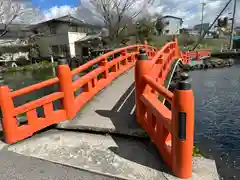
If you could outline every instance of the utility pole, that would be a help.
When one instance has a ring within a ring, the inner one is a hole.
[[[233,10],[232,25],[231,30],[230,45],[230,50],[234,49],[233,48],[233,43],[234,29],[235,20],[236,6],[236,0],[233,0],[234,4],[233,6]]]
[[[201,33],[200,31],[201,34],[200,35],[204,34],[203,33],[203,25],[204,11],[204,7],[206,4],[204,1],[200,4],[202,4],[202,11],[201,24]]]
[[[205,35],[206,33],[207,32],[211,29],[217,20],[222,14],[223,12],[228,6],[232,0],[229,0],[227,3],[218,15],[214,20],[210,26],[209,26],[207,31],[204,32],[202,36],[200,36],[200,37],[195,45],[192,49],[192,51],[194,51],[201,41]]]

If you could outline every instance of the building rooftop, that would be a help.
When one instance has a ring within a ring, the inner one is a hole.
[[[76,43],[85,41],[90,40],[91,40],[101,37],[101,33],[97,33],[99,34],[90,34],[77,41],[76,42]]]
[[[101,27],[98,25],[96,25],[88,23],[83,20],[81,20],[70,15],[66,15],[64,16],[60,16],[62,17],[55,18],[45,21],[32,25],[29,27],[33,28],[42,24],[54,22],[68,22],[72,24],[79,25],[86,25],[96,27]]]
[[[168,15],[161,17],[160,19],[170,18],[175,19],[177,19],[181,21],[181,25],[183,23],[183,19],[179,17]]]
[[[161,17],[164,18],[171,18],[178,19],[182,20],[182,18],[174,16],[168,15]]]

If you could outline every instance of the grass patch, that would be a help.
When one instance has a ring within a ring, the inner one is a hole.
[[[201,157],[202,155],[199,149],[195,146],[193,148],[193,157]]]
[[[214,39],[208,38],[210,39],[203,39],[197,47],[196,50],[199,49],[209,49],[213,51],[211,52],[219,52],[221,51],[221,47],[224,47],[229,46],[229,40],[228,38],[224,38]],[[172,40],[172,36],[167,35],[157,36],[153,35],[150,39],[149,44],[156,47],[161,47],[165,45],[168,42]],[[183,43],[185,42],[180,40],[185,38],[180,37],[185,35],[181,35],[178,37],[179,41],[178,42],[181,50],[184,51],[192,50],[192,49],[198,40],[199,38],[199,36],[194,36],[190,35],[189,37],[192,41],[193,43],[190,44],[185,47],[183,46],[187,43]]]
[[[149,138],[148,134],[145,132],[141,135],[144,137]]]

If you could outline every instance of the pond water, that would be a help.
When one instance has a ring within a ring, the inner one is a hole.
[[[240,63],[233,66],[234,67],[219,69],[211,69],[204,71],[194,71],[189,73],[192,78],[192,85],[194,90],[195,100],[195,140],[197,145],[205,156],[213,158],[216,162],[218,172],[223,179],[240,179],[240,72]]]
[[[240,72],[240,64],[229,68],[202,70],[190,72],[190,76],[192,77],[192,84],[195,96],[195,142],[205,156],[213,158],[216,162],[218,172],[223,179],[240,179]],[[50,78],[55,76],[56,70],[51,68],[49,69],[45,69],[34,71],[26,72],[4,73],[4,80],[7,85],[8,84],[11,89],[15,90]],[[15,99],[15,104],[18,105],[22,104],[27,101],[41,97],[57,90],[58,89],[57,85],[39,90],[22,97]],[[40,115],[43,112],[39,111]]]

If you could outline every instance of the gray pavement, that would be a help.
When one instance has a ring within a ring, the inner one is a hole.
[[[85,133],[54,130],[52,130],[45,132],[41,133],[14,145],[9,146],[8,150],[16,153],[49,161],[92,172],[128,180],[161,180],[168,179],[173,180],[177,179],[170,173],[168,168],[163,162],[158,152],[154,146],[149,140],[136,138],[127,138],[117,137],[113,135],[104,135]],[[193,163],[193,177],[189,179],[198,180],[202,179],[209,180],[216,180],[218,179],[216,166],[214,161],[200,157],[198,158],[194,158]]]
[[[26,156],[9,151],[3,149],[0,153],[0,179],[3,180],[103,180],[101,179],[108,180],[113,180],[117,178],[113,178],[101,175],[96,174],[82,170],[73,168],[58,164],[27,156]]]

